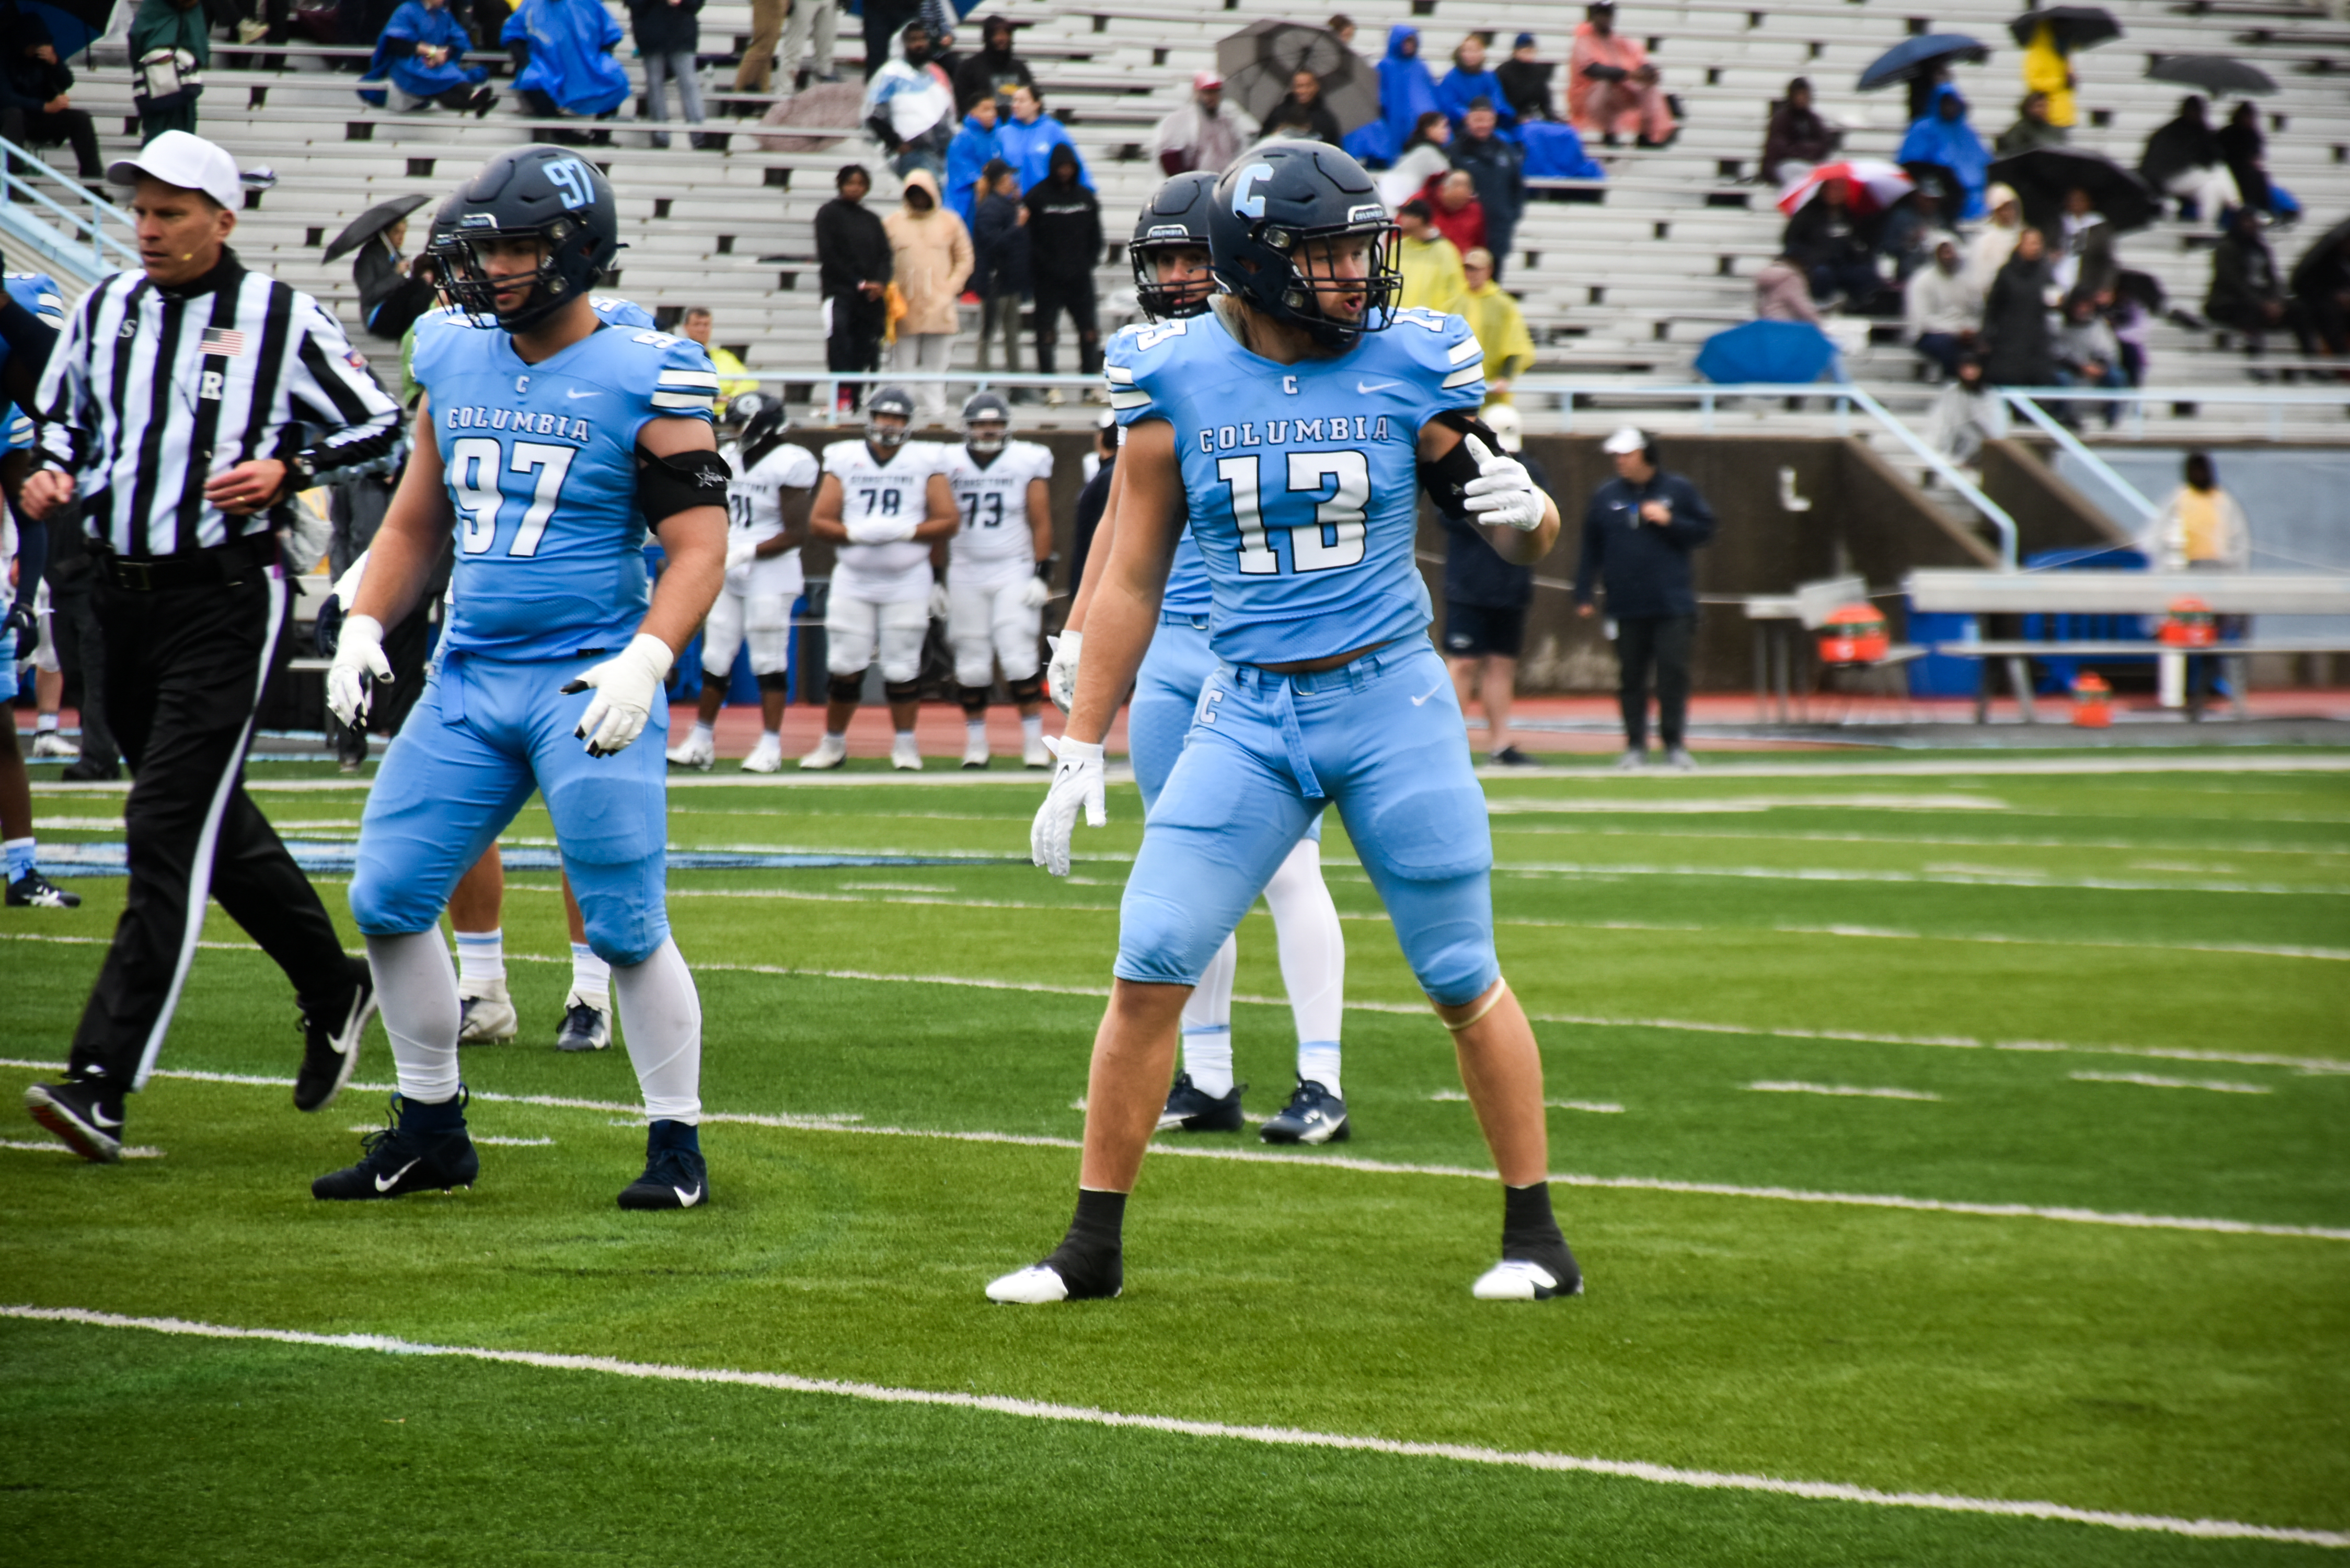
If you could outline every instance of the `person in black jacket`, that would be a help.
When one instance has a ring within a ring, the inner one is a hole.
[[[2049,283],[2043,236],[2038,228],[2024,227],[2014,249],[1986,291],[1981,338],[1984,355],[1984,379],[1995,386],[2046,387],[2054,380],[2054,340],[2047,321],[2046,292]]]
[[[370,334],[395,343],[401,341],[413,321],[434,305],[436,291],[432,265],[428,257],[405,258],[402,254],[408,223],[403,217],[364,243],[353,261],[353,279],[359,291],[361,318]]]
[[[2306,306],[2289,293],[2262,234],[2259,213],[2248,206],[2234,209],[2226,235],[2212,252],[2212,277],[2203,313],[2214,323],[2251,335],[2251,347],[2257,351],[2261,333],[2281,329],[2292,331],[2305,356],[2317,348]]]
[[[75,80],[73,72],[58,57],[47,26],[36,16],[11,7],[0,47],[5,48],[5,106],[0,120],[8,138],[23,145],[36,148],[70,143],[76,156],[78,178],[95,183],[106,174],[90,114],[70,107],[69,91]]]
[[[2264,163],[2264,137],[2259,126],[2259,109],[2248,99],[2240,103],[2227,123],[2214,136],[2214,145],[2225,161],[2243,202],[2264,213],[2274,213],[2273,199]]]
[[[1512,253],[1514,232],[1525,205],[1523,149],[1517,142],[1502,139],[1497,133],[1498,117],[1491,102],[1482,95],[1470,100],[1461,133],[1454,138],[1449,151],[1452,167],[1470,173],[1485,222],[1485,248],[1492,254],[1494,279],[1498,282]]]
[[[2198,94],[2182,99],[2178,115],[2150,134],[2142,155],[2139,174],[2158,191],[2178,198],[2182,218],[2217,218],[2221,212],[2237,204],[2241,198],[2214,132],[2206,117],[2206,100]]]
[[[1093,376],[1100,370],[1101,354],[1093,272],[1104,251],[1098,200],[1079,178],[1076,150],[1064,142],[1052,148],[1046,177],[1030,189],[1024,200],[1031,246],[1030,270],[1038,369],[1047,375],[1055,373],[1058,316],[1066,311],[1078,332],[1080,374]],[[1057,405],[1062,400],[1057,389],[1047,392],[1046,402]]]
[[[1604,583],[1619,659],[1621,711],[1627,747],[1617,766],[1634,770],[1646,764],[1648,690],[1650,667],[1655,667],[1659,729],[1669,765],[1686,771],[1694,765],[1684,743],[1690,658],[1697,608],[1690,552],[1711,540],[1717,522],[1700,491],[1686,478],[1662,471],[1656,440],[1638,429],[1626,426],[1603,443],[1619,475],[1596,491],[1587,509],[1574,595],[1579,617],[1592,616],[1596,586]]]
[[[1290,91],[1265,117],[1260,126],[1263,136],[1284,135],[1296,138],[1317,140],[1335,146],[1341,143],[1342,133],[1335,115],[1322,99],[1320,78],[1312,71],[1301,68],[1293,73]]]
[[[1482,697],[1486,721],[1487,761],[1496,766],[1534,766],[1536,761],[1513,745],[1509,728],[1516,668],[1523,646],[1524,622],[1534,587],[1534,566],[1504,560],[1471,517],[1439,508],[1437,514],[1447,535],[1444,579],[1445,613],[1441,647],[1464,716],[1474,697]],[[1523,451],[1522,420],[1509,404],[1493,404],[1482,410],[1503,450],[1525,466],[1538,489],[1549,493],[1548,477],[1532,455]]]
[[[695,57],[699,41],[698,16],[704,0],[632,0],[629,7],[637,47],[644,66],[650,119],[658,123],[667,121],[667,79],[675,80],[681,114],[690,126],[704,122]],[[707,148],[718,140],[690,132],[690,143],[697,149]],[[650,145],[665,148],[671,144],[667,131],[653,131]]]
[[[1075,511],[1075,534],[1068,587],[1069,602],[1075,603],[1101,518],[1106,510],[1118,456],[1119,437],[1113,413],[1105,410],[1096,431],[1097,468],[1081,490]]]
[[[1523,32],[1515,36],[1511,57],[1495,68],[1507,106],[1520,122],[1557,119],[1551,108],[1551,79],[1556,69],[1555,64],[1536,59],[1536,40],[1533,34]]]
[[[881,220],[861,204],[870,189],[870,175],[862,165],[844,166],[836,175],[837,197],[819,209],[814,221],[821,294],[828,310],[827,369],[837,373],[875,372],[887,321],[886,291],[893,275],[893,251]],[[841,412],[861,408],[862,383],[844,384],[836,405]]]
[[[1825,182],[1815,194],[1792,215],[1783,234],[1783,254],[1804,266],[1814,299],[1825,306],[1842,292],[1856,308],[1865,307],[1884,286],[1873,258],[1878,224],[1856,213],[1851,204],[1849,182],[1838,179]]]
[[[983,96],[998,99],[1000,115],[1009,117],[1012,92],[1020,86],[1035,87],[1035,81],[1029,66],[1013,53],[1014,26],[1009,20],[1000,16],[988,17],[982,25],[983,48],[963,58],[954,71],[953,83],[958,119],[970,113],[972,106]]]
[[[1020,200],[1017,171],[1002,159],[993,159],[983,167],[971,230],[975,265],[970,284],[981,300],[977,369],[988,369],[990,337],[1001,334],[1005,371],[1019,371],[1019,314],[1030,287],[1030,238]]]

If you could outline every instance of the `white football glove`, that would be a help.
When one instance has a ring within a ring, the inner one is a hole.
[[[1047,692],[1054,703],[1066,714],[1071,711],[1076,694],[1082,636],[1081,631],[1070,630],[1047,639],[1051,656],[1046,671]]]
[[[1480,477],[1464,487],[1464,508],[1479,524],[1504,525],[1530,533],[1541,526],[1544,513],[1544,498],[1525,466],[1514,458],[1492,452],[1472,433],[1461,437],[1479,467]]]
[[[1107,826],[1103,745],[1047,736],[1044,742],[1059,759],[1048,793],[1032,824],[1032,862],[1055,876],[1067,876],[1071,867],[1071,841],[1078,811],[1082,805],[1088,826]]]
[[[611,755],[625,748],[642,732],[652,702],[660,695],[673,656],[666,641],[639,632],[619,654],[592,667],[560,689],[567,695],[591,689],[597,691],[574,732],[584,740],[589,756]]]
[[[730,540],[726,558],[726,570],[730,573],[751,563],[756,556],[757,544],[746,537]]]
[[[948,618],[951,607],[951,600],[948,589],[944,583],[935,583],[930,597],[928,610],[931,619],[944,620]]]
[[[846,524],[849,542],[858,545],[885,545],[901,542],[910,538],[918,524],[913,522],[880,517],[870,517]]]
[[[1020,586],[1019,599],[1023,608],[1042,609],[1051,598],[1049,585],[1043,577],[1033,576]]]
[[[364,677],[371,676],[377,683],[392,681],[392,670],[382,649],[383,627],[375,617],[356,614],[346,617],[341,626],[335,655],[327,676],[327,700],[331,711],[344,725],[355,727],[366,717],[370,694]]]

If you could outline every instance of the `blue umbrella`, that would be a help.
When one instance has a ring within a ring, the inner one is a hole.
[[[1908,38],[1881,56],[1862,73],[1856,84],[1860,90],[1872,90],[1910,78],[1945,59],[1954,57],[1975,63],[1989,57],[1989,47],[1968,36],[1954,34],[1928,34]]]
[[[1705,379],[1721,384],[1751,383],[1804,384],[1818,380],[1833,365],[1837,350],[1822,330],[1808,323],[1759,319],[1713,335],[1705,341],[1693,367]]]

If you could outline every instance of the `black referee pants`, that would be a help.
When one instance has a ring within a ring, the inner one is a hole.
[[[290,601],[286,583],[254,566],[236,583],[136,593],[100,578],[92,599],[105,639],[107,714],[137,778],[126,806],[129,870],[126,906],[73,1043],[69,1066],[78,1074],[99,1070],[116,1091],[138,1087],[154,1063],[195,952],[208,894],[284,969],[304,1005],[332,1006],[349,996],[353,972],[320,899],[242,785],[244,755],[266,684],[285,658]]]

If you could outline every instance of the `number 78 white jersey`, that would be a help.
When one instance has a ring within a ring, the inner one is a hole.
[[[842,521],[852,527],[868,520],[919,525],[927,519],[927,485],[944,460],[937,444],[908,441],[883,461],[877,460],[866,441],[853,440],[829,443],[823,452],[822,472],[837,479],[841,488]],[[932,583],[930,544],[909,539],[888,545],[842,545],[837,552],[834,592],[873,603],[889,603],[927,597]]]
[[[1008,440],[1001,451],[984,463],[961,443],[945,449],[944,467],[960,512],[960,526],[951,544],[950,568],[960,580],[1024,576],[1032,573],[1035,563],[1033,526],[1026,502],[1031,480],[1051,480],[1053,453],[1040,443]]]

